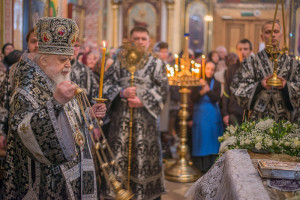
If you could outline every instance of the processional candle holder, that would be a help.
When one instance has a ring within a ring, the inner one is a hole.
[[[279,43],[275,46],[273,46],[272,41],[274,30],[274,26],[276,22],[277,10],[278,10],[279,0],[277,0],[276,8],[273,22],[271,35],[268,43],[266,46],[266,51],[270,56],[270,60],[275,62],[274,63],[273,76],[269,79],[267,81],[267,85],[270,86],[274,86],[276,87],[281,86],[283,85],[282,80],[278,78],[277,72],[278,62],[278,56],[281,55],[286,54],[288,53],[288,49],[286,41],[285,21],[284,14],[284,0],[281,0],[282,10],[283,28],[284,42],[284,46],[280,51],[279,47]]]
[[[174,164],[166,167],[165,171],[165,175],[166,179],[171,181],[178,182],[192,182],[196,180],[202,176],[201,172],[188,161],[187,157],[189,153],[189,149],[186,143],[187,141],[187,120],[189,116],[188,109],[188,94],[191,92],[189,88],[190,87],[200,86],[200,68],[194,68],[194,63],[189,59],[188,48],[188,41],[189,39],[188,34],[185,34],[185,42],[184,53],[180,61],[181,71],[177,70],[175,64],[174,68],[168,67],[168,78],[170,86],[180,86],[181,99],[180,110],[178,115],[180,119],[180,143],[177,149],[178,158]],[[191,68],[191,63],[193,64]]]
[[[122,46],[121,45],[121,50],[118,55],[118,59],[120,60],[121,64],[121,68],[125,68],[129,71],[131,75],[130,80],[130,86],[133,87],[134,85],[134,73],[138,70],[143,68],[145,63],[147,62],[147,56],[146,52],[142,46],[137,46],[131,42],[124,40]],[[132,142],[133,122],[133,109],[131,106],[130,111],[129,134],[128,156],[128,167],[127,188],[130,188],[131,165],[131,160]]]
[[[113,190],[115,195],[114,198],[116,200],[128,200],[132,199],[134,195],[131,191],[130,188],[126,188],[124,183],[124,179],[122,176],[122,182],[118,181],[113,173],[113,167],[120,169],[120,167],[116,161],[115,157],[106,139],[101,127],[100,119],[96,118],[97,127],[98,125],[101,135],[99,141],[95,141],[92,132],[94,129],[92,122],[92,118],[88,112],[90,116],[86,117],[86,111],[85,113],[86,108],[90,108],[94,117],[96,116],[92,109],[88,99],[83,89],[77,87],[75,94],[81,113],[88,128],[89,136],[96,151],[96,155],[101,168],[105,178],[108,184]],[[103,99],[100,95],[99,98],[94,98],[98,103],[102,103],[106,101],[106,99]]]
[[[89,133],[90,138],[95,149],[96,155],[99,162],[105,178],[108,184],[113,190],[115,195],[113,198],[116,200],[128,200],[132,199],[134,195],[131,190],[129,183],[127,186],[125,183],[125,178],[121,177],[121,181],[117,180],[116,176],[113,173],[113,168],[121,169],[117,162],[113,153],[101,128],[102,122],[98,117],[96,120],[97,125],[99,128],[101,136],[99,141],[95,141],[92,132],[94,128],[92,123],[90,113],[88,119],[85,114],[86,107],[92,108],[87,97],[83,89],[77,87],[75,95],[79,105],[80,110],[84,119],[85,123],[88,127]],[[104,43],[100,78],[99,89],[99,98],[92,98],[98,103],[104,103],[107,99],[102,98],[103,86],[104,70],[105,54],[105,45]],[[95,114],[91,108],[92,115],[95,117]]]

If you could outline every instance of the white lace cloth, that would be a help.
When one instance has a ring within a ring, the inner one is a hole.
[[[198,200],[266,200],[271,200],[267,192],[264,187],[260,177],[258,173],[254,167],[248,154],[246,150],[238,149],[234,149],[226,152],[212,167],[208,172],[195,182],[187,192],[185,196],[186,198]]]

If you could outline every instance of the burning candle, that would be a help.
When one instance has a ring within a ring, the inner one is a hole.
[[[192,66],[191,69],[192,73],[192,77],[194,77],[195,67],[195,61],[193,59],[191,62]]]
[[[202,55],[202,77],[204,81],[205,79],[205,55]]]
[[[176,77],[179,70],[178,65],[175,65],[175,75]]]
[[[201,64],[197,63],[197,67],[196,65],[197,71],[197,78],[201,79],[199,78],[201,78],[201,73],[200,68],[201,70]]]
[[[103,86],[104,71],[105,57],[106,48],[105,47],[105,43],[103,40],[103,48],[102,55],[101,70],[100,78],[99,91],[99,98],[102,98]]]
[[[179,55],[175,54],[175,65],[177,65],[178,67],[179,63],[178,56]]]

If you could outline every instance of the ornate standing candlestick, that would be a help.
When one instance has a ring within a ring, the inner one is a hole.
[[[179,91],[181,94],[181,105],[180,103],[181,108],[179,112],[180,122],[180,143],[177,149],[177,154],[178,152],[179,157],[176,162],[176,163],[171,166],[166,168],[165,173],[167,180],[178,182],[191,182],[197,180],[201,176],[201,172],[196,168],[190,164],[186,157],[189,153],[189,149],[186,143],[187,141],[187,120],[189,115],[188,110],[188,95],[191,91],[187,87],[198,86],[200,85],[200,77],[196,76],[192,76],[192,74],[190,71],[190,67],[191,62],[189,58],[188,49],[188,35],[185,35],[185,47],[183,56],[180,61],[180,65],[184,65],[180,72],[175,73],[175,76],[169,77],[169,85],[180,86],[181,89]]]

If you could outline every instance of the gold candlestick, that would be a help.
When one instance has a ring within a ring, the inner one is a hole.
[[[99,98],[102,98],[103,86],[104,71],[105,57],[106,48],[105,47],[105,42],[103,42],[103,47],[102,56],[101,69],[100,76],[99,91]]]
[[[180,118],[180,143],[177,149],[177,152],[179,156],[175,164],[166,168],[165,172],[167,181],[168,180],[178,182],[192,182],[198,179],[202,175],[200,171],[189,163],[186,157],[189,153],[189,148],[186,143],[187,139],[187,121],[189,114],[187,109],[188,107],[188,95],[190,91],[187,87],[183,86],[179,91],[181,94],[181,108],[178,115]]]
[[[202,69],[202,77],[204,81],[205,79],[205,55],[202,55],[202,67],[201,65]]]
[[[181,108],[178,115],[180,118],[180,143],[177,149],[177,153],[179,157],[174,165],[167,165],[165,171],[166,179],[171,181],[180,182],[191,182],[196,180],[202,175],[200,171],[196,168],[187,160],[187,156],[189,153],[189,149],[186,143],[187,139],[187,119],[189,115],[187,108],[188,108],[188,95],[191,91],[187,87],[199,86],[200,84],[198,79],[193,79],[190,71],[190,67],[191,62],[189,58],[188,51],[188,37],[189,36],[185,35],[185,45],[184,53],[180,61],[182,67],[180,72],[176,73],[176,66],[178,69],[178,65],[175,65],[175,76],[168,80],[170,85],[180,86],[181,89],[179,91],[181,94],[181,105],[180,103]]]
[[[104,99],[102,98],[103,92],[103,87],[104,71],[105,55],[106,50],[105,46],[105,42],[103,40],[103,45],[102,58],[101,69],[100,76],[99,91],[99,97],[97,98],[92,98],[98,103],[103,103],[108,99]]]

